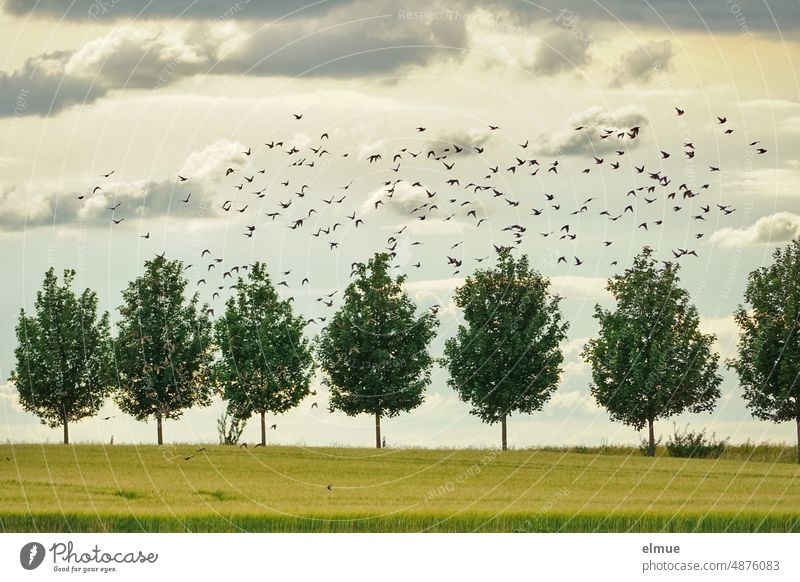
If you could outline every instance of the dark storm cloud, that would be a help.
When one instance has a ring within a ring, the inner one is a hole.
[[[58,52],[46,54],[27,60],[21,68],[11,73],[0,72],[0,117],[47,115],[56,113],[67,107],[78,104],[91,103],[106,93],[106,89],[93,83],[91,79],[63,76],[63,66],[70,53]]]
[[[213,28],[197,24],[175,30],[162,25],[122,26],[74,50],[38,56],[28,60],[22,68],[12,72],[0,72],[0,96],[8,106],[0,111],[0,116],[46,115],[77,104],[92,102],[113,90],[132,88],[159,89],[194,75],[334,77],[339,78],[392,75],[406,67],[426,64],[435,59],[461,58],[467,43],[465,23],[460,20],[403,20],[382,14],[354,16],[342,10],[322,18],[297,19],[272,24],[253,30],[252,25],[239,31],[244,40],[224,55],[220,54],[222,40]],[[29,102],[25,108],[14,107],[17,95],[27,89]]]
[[[236,18],[262,20],[272,20],[295,12],[305,15],[319,15],[337,7],[351,2],[353,0],[325,0],[321,1],[295,0],[284,0],[277,2],[258,0],[153,0],[149,1],[121,0],[75,0],[68,2],[61,0],[6,0],[4,10],[10,14],[21,15],[31,15],[35,17],[93,22],[98,21],[129,19],[180,19],[211,20],[221,18]]]
[[[581,27],[581,22],[605,22],[643,25],[672,30],[707,31],[714,33],[758,32],[763,33],[797,30],[800,26],[800,11],[797,0],[765,0],[761,2],[747,2],[740,0],[650,0],[646,2],[639,0],[606,0],[602,2],[585,2],[578,0],[538,0],[534,2],[522,1],[515,3],[498,0],[463,0],[473,5],[480,6],[521,24],[543,19]]]
[[[219,73],[329,77],[372,75],[392,72],[409,65],[423,65],[435,59],[461,57],[461,50],[467,46],[466,30],[463,21],[435,20],[424,22],[397,20],[390,16],[361,17],[356,20],[350,15],[341,15],[335,19],[314,20],[268,27],[256,32],[235,51],[227,55],[214,69]]]
[[[536,2],[501,0],[453,0],[439,7],[458,17],[478,7],[492,12],[495,18],[513,20],[521,24],[528,24],[534,21],[573,17],[590,21],[610,21],[686,30],[721,32],[796,30],[800,25],[800,11],[796,0],[767,0],[763,2],[745,2],[741,0],[652,0],[648,2],[633,0],[607,0],[601,3],[557,0],[540,0]],[[287,0],[280,2],[253,0],[154,0],[149,2],[128,0],[75,0],[68,2],[61,0],[5,0],[4,10],[10,14],[90,22],[138,19],[168,20],[177,19],[209,20],[233,18],[243,20],[273,20],[284,17],[318,17],[336,9],[348,7],[353,14],[373,6],[394,11],[428,11],[437,9],[436,3],[413,0],[374,2],[359,0]]]
[[[649,4],[610,0],[601,7],[593,3],[564,4],[561,0],[542,0],[538,3],[463,0],[448,3],[417,0],[330,0],[309,4],[302,2],[277,3],[240,0],[229,4],[208,0],[178,0],[139,2],[128,0],[77,0],[73,2],[8,0],[3,6],[6,12],[44,17],[94,20],[89,11],[111,22],[119,19],[134,20],[142,13],[148,23],[121,26],[73,51],[45,54],[30,58],[19,70],[0,72],[0,117],[54,114],[71,106],[93,102],[112,91],[131,88],[158,89],[195,75],[290,76],[327,78],[390,77],[402,74],[406,68],[462,58],[470,47],[466,23],[477,8],[491,11],[496,26],[512,23],[522,28],[542,23],[551,26],[528,65],[537,75],[548,76],[577,70],[590,64],[589,30],[603,23],[639,24],[666,28],[725,32],[794,30],[800,21],[797,0],[773,0],[757,7],[720,0],[655,0]],[[649,79],[656,61],[666,70],[673,52],[669,44],[649,43],[623,56],[610,81],[614,87]],[[222,23],[232,24],[242,41],[220,52],[231,33]]]
[[[590,63],[589,48],[589,43],[578,40],[570,30],[559,30],[549,34],[543,38],[530,66],[533,71],[538,74],[548,76],[570,71],[580,68]]]

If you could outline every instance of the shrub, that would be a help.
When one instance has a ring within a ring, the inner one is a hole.
[[[247,420],[235,415],[229,415],[226,411],[217,421],[217,426],[220,445],[233,445],[237,444],[244,430]]]
[[[677,425],[674,425],[674,434],[669,437],[665,445],[669,456],[687,458],[718,458],[724,452],[728,439],[721,440],[717,440],[714,433],[707,437],[704,429],[699,431],[691,431],[687,425],[682,431],[678,429]]]
[[[647,438],[641,440],[638,448],[640,453],[644,456],[649,456],[649,452],[650,448],[649,442]],[[658,456],[659,454],[659,448],[663,439],[660,435],[655,441],[654,444],[655,455]]]

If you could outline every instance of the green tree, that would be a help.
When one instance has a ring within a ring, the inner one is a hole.
[[[52,427],[63,426],[63,444],[69,444],[69,423],[93,416],[98,412],[113,386],[111,371],[112,362],[110,344],[108,314],[97,315],[97,295],[87,288],[78,298],[71,288],[75,275],[75,270],[64,270],[63,284],[59,285],[52,267],[46,272],[42,288],[37,294],[34,308],[35,314],[29,317],[22,308],[17,326],[16,368],[12,371],[10,380],[16,386],[23,408],[39,417],[42,423]]]
[[[745,292],[745,300],[749,305],[749,310],[740,305],[734,316],[741,331],[738,346],[738,357],[727,362],[737,373],[744,390],[743,396],[752,414],[757,418],[774,422],[795,421],[797,433],[797,462],[800,463],[800,329],[800,240],[795,239],[789,246],[774,251],[772,264],[750,272]]]
[[[118,308],[122,318],[118,323],[118,336],[115,342],[115,349],[119,387],[114,397],[120,409],[139,420],[156,418],[158,445],[163,444],[163,419],[178,419],[187,408],[209,405],[212,392],[209,370],[212,358],[212,327],[207,315],[207,306],[200,306],[197,292],[187,301],[184,295],[187,285],[181,261],[170,261],[160,255],[144,263],[144,273],[129,284],[123,292],[123,304]]]
[[[381,448],[381,434],[380,423],[382,417],[393,417],[416,408],[423,402],[425,389],[430,382],[430,371],[434,360],[427,351],[439,322],[431,311],[417,316],[414,303],[402,288],[405,276],[401,275],[394,279],[389,273],[389,254],[379,252],[366,264],[360,263],[354,266],[355,279],[345,290],[343,304],[318,338],[318,357],[322,369],[328,377],[331,409],[341,411],[350,416],[367,413],[375,416],[376,448]]]
[[[528,413],[540,410],[557,388],[563,359],[560,344],[565,337],[568,323],[562,321],[558,298],[549,292],[550,281],[530,267],[526,255],[515,261],[508,249],[500,252],[496,267],[474,272],[455,293],[454,302],[463,312],[467,325],[460,325],[455,336],[445,342],[444,361],[450,373],[449,385],[455,389],[460,399],[472,405],[471,413],[490,424],[500,422],[502,430],[502,450],[507,449],[507,416],[513,412]]]
[[[234,295],[227,301],[225,315],[215,323],[217,342],[221,349],[221,358],[216,367],[216,377],[229,406],[229,412],[239,417],[247,417],[259,413],[261,424],[261,444],[266,446],[266,413],[281,414],[296,406],[308,395],[313,366],[313,359],[308,340],[303,335],[304,319],[294,316],[289,302],[280,300],[263,263],[251,265],[247,281],[239,278]]]
[[[616,310],[605,310],[596,304],[594,316],[600,326],[599,336],[588,341],[583,351],[583,357],[592,367],[592,393],[599,404],[608,410],[612,419],[641,430],[647,425],[649,433],[647,455],[655,455],[654,421],[689,411],[694,413],[713,410],[720,393],[721,378],[717,372],[719,355],[711,350],[715,335],[700,333],[697,309],[691,304],[688,292],[679,287],[678,265],[667,261],[662,268],[657,267],[651,248],[647,247],[634,260],[634,264],[621,275],[614,275],[606,285],[616,301]]]

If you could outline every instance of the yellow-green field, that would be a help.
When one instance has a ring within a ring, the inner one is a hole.
[[[423,450],[274,447],[252,449],[212,446],[196,453],[197,446],[0,445],[0,531],[352,531],[356,532],[439,531],[714,531],[800,531],[800,466],[788,463],[729,460],[646,458],[637,454],[594,454],[554,451]]]

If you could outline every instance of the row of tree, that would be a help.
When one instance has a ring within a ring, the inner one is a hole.
[[[187,298],[183,264],[160,256],[146,262],[143,274],[124,289],[116,335],[111,334],[108,313],[98,314],[96,294],[87,288],[79,297],[72,290],[75,271],[66,270],[60,285],[51,267],[30,316],[22,309],[17,327],[16,367],[11,375],[23,406],[51,427],[62,426],[67,444],[69,423],[95,415],[110,394],[121,410],[140,420],[156,419],[159,445],[163,443],[163,420],[179,418],[187,408],[207,405],[215,392],[226,400],[228,414],[238,419],[260,416],[262,443],[266,444],[266,415],[287,412],[311,393],[312,378],[317,364],[329,389],[330,408],[350,415],[369,414],[375,418],[376,447],[381,447],[380,419],[413,410],[422,403],[435,360],[428,351],[438,324],[434,308],[421,314],[403,287],[405,276],[391,277],[389,255],[380,252],[365,264],[357,265],[340,307],[314,342],[304,335],[305,322],[275,290],[264,264],[256,262],[237,282],[221,316],[213,322],[213,311],[201,303],[197,293]],[[610,310],[594,307],[600,333],[585,345],[582,355],[592,368],[592,394],[614,419],[640,430],[648,428],[648,454],[655,454],[654,422],[683,412],[711,411],[720,396],[719,356],[712,349],[714,335],[700,333],[698,311],[679,284],[677,263],[658,263],[646,247],[630,268],[607,281],[616,306]],[[495,266],[475,272],[456,291],[454,300],[465,321],[446,343],[441,363],[449,372],[449,384],[483,422],[502,424],[502,449],[507,448],[507,416],[541,410],[558,386],[563,358],[561,346],[568,328],[548,280],[529,265],[526,255],[516,260],[508,250],[500,250]],[[800,240],[775,252],[773,264],[751,272],[744,297],[749,307],[740,306],[735,315],[741,330],[739,357],[727,362],[738,374],[747,404],[756,418],[798,423],[798,463],[800,454]]]

